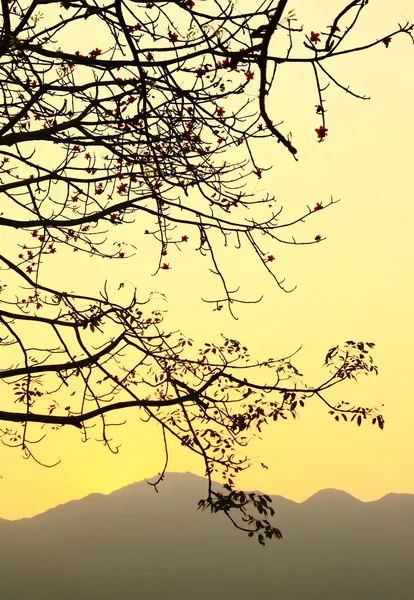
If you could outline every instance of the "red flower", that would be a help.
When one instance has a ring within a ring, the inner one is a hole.
[[[177,42],[178,40],[178,34],[175,32],[170,32],[170,40],[173,44]]]
[[[123,183],[119,185],[118,184],[117,189],[118,193],[121,194],[125,193],[127,190],[127,183]]]
[[[314,43],[317,43],[321,41],[320,38],[320,33],[316,33],[312,31],[310,37],[310,41]]]
[[[161,269],[166,270],[168,270],[170,268],[169,265],[170,264],[164,263],[163,264],[161,267]]]
[[[258,168],[258,169],[253,171],[253,174],[257,175],[258,178],[261,178],[262,176],[262,169]]]
[[[161,250],[163,251],[160,253],[164,256],[168,255],[167,254],[167,250],[165,248]]]
[[[73,148],[73,151],[76,152],[80,152],[80,147],[79,145],[75,145]]]
[[[389,45],[392,40],[392,38],[391,37],[387,37],[382,40],[382,41],[384,44],[387,49]]]
[[[192,0],[186,0],[185,2],[185,6],[189,8],[191,11],[194,8],[195,4],[196,3]]]
[[[86,153],[85,155],[85,159],[90,159],[91,157],[90,153]]]
[[[218,107],[216,112],[217,116],[222,117],[223,117],[223,116],[225,112],[224,108],[222,107]]]
[[[334,26],[328,26],[329,29],[334,29],[334,32],[340,32],[340,28],[338,26],[332,27]]]
[[[114,213],[110,215],[110,220],[113,224],[118,218],[118,214],[116,213]]]
[[[155,5],[151,2],[147,2],[146,4],[146,8],[149,9],[150,9]]]
[[[267,262],[273,262],[275,259],[276,258],[272,255],[268,255],[267,260]]]
[[[187,242],[188,240],[189,239],[187,235],[183,235],[181,239],[182,242]]]
[[[247,81],[249,81],[253,80],[254,76],[254,73],[252,71],[248,70],[245,74]]]
[[[328,129],[324,127],[321,125],[320,127],[315,129],[316,132],[320,141],[321,141],[326,137]]]
[[[317,211],[322,209],[323,207],[322,203],[318,202],[317,202],[314,208],[314,211]]]
[[[147,60],[150,61],[154,60],[153,55],[151,52],[148,52],[146,56]]]
[[[324,111],[323,106],[321,105],[315,105],[317,115],[318,114],[322,114]]]
[[[91,58],[95,58],[100,55],[101,55],[102,51],[101,49],[97,48],[96,48],[88,53]]]
[[[319,234],[315,236],[315,241],[318,242],[321,240],[321,234],[320,236]]]

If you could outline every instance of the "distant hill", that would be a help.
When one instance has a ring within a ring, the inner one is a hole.
[[[304,502],[296,503],[279,496],[271,497],[276,514],[272,522],[282,530],[283,540],[269,542],[265,548],[233,528],[225,517],[196,510],[198,500],[206,495],[205,479],[190,474],[168,473],[157,494],[146,482],[135,483],[106,496],[97,494],[59,506],[33,518],[14,521],[0,520],[0,599],[8,600],[274,600],[414,600],[414,494],[390,494],[377,501],[364,503],[341,490],[322,490]]]

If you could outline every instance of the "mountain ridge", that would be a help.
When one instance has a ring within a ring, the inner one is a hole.
[[[364,501],[343,490],[335,488],[323,488],[310,495],[309,497],[300,502],[287,498],[283,496],[257,490],[245,490],[245,491],[268,495],[275,503],[286,502],[298,506],[310,504],[316,501],[332,501],[337,502],[338,500],[351,501],[366,505],[377,503],[409,498],[414,501],[414,494],[404,493],[390,492],[375,500]],[[129,491],[135,493],[138,487],[142,486],[152,493],[156,493],[153,486],[149,485],[150,480],[155,481],[157,476],[128,484],[108,493],[93,492],[80,498],[76,498],[49,508],[30,517],[23,517],[16,519],[7,519],[0,517],[0,522],[12,522],[27,521],[41,516],[66,506],[93,499],[99,499],[108,498],[114,495],[127,493]],[[158,485],[159,493],[162,493],[163,486],[165,486],[167,480],[171,475],[175,478],[186,478],[187,484],[190,477],[193,482],[202,483],[205,490],[207,479],[189,472],[167,472],[164,480]],[[214,487],[222,487],[219,482],[213,481]]]

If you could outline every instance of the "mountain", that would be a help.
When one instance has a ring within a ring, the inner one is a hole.
[[[190,474],[168,473],[157,494],[146,482],[135,483],[106,496],[97,494],[59,506],[33,518],[14,521],[0,520],[0,598],[6,600],[180,600],[265,600],[414,600],[414,494],[390,494],[375,502],[362,502],[341,490],[322,490],[304,502],[296,503],[279,496],[271,497],[276,514],[272,522],[282,530],[283,541],[271,540],[264,548],[233,527],[225,517],[196,510],[197,501],[206,495],[205,479]]]

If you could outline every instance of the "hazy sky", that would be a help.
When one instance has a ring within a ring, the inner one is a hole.
[[[199,297],[208,297],[210,279],[205,264],[195,257],[189,242],[186,257],[171,257],[172,270],[151,278],[158,256],[140,253],[110,271],[91,259],[88,284],[98,290],[106,276],[138,285],[144,295],[154,289],[166,293],[170,302],[166,326],[178,328],[201,344],[209,339],[218,341],[221,333],[240,339],[259,358],[283,356],[304,346],[296,361],[311,383],[323,379],[322,361],[328,348],[349,339],[376,342],[375,358],[380,370],[378,377],[362,378],[360,382],[338,387],[335,397],[366,406],[384,404],[385,429],[335,422],[316,401],[309,402],[299,419],[271,425],[251,447],[251,454],[270,467],[266,472],[257,466],[241,476],[237,484],[301,501],[323,487],[341,488],[364,500],[373,500],[389,492],[414,492],[414,405],[411,381],[414,295],[413,267],[414,254],[412,185],[414,80],[414,49],[407,35],[397,37],[387,50],[383,45],[365,53],[344,57],[331,64],[332,73],[357,92],[372,97],[364,102],[331,87],[326,93],[328,138],[318,145],[314,129],[320,125],[314,106],[319,103],[309,68],[290,66],[282,67],[270,103],[275,122],[283,121],[300,153],[298,163],[277,143],[266,141],[261,152],[262,166],[274,166],[259,183],[278,197],[289,215],[333,197],[342,201],[314,217],[303,228],[303,233],[327,235],[328,240],[315,246],[275,248],[278,273],[298,289],[288,296],[276,288],[247,253],[228,252],[223,255],[229,275],[242,282],[245,295],[265,294],[262,303],[238,309],[238,322],[224,312],[214,312]],[[0,446],[0,517],[11,518],[29,516],[60,503],[94,492],[105,493],[157,473],[164,463],[160,432],[154,427],[140,424],[133,411],[128,411],[128,424],[116,433],[123,442],[119,456],[114,456],[94,441],[82,445],[78,432],[64,429],[50,434],[40,453],[44,459],[62,458],[61,466],[46,470],[20,458],[19,453]],[[414,17],[412,0],[371,0],[354,36],[356,43],[378,39]],[[291,4],[306,32],[325,30],[343,0],[297,0]],[[203,464],[181,449],[173,446],[170,470],[203,474]],[[67,263],[65,275],[76,281],[76,269]]]

